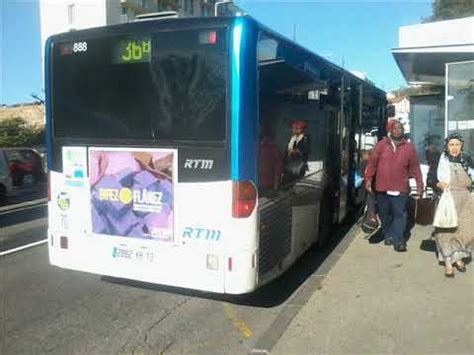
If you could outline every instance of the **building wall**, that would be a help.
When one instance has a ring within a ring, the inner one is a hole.
[[[54,34],[104,25],[107,23],[106,9],[107,11],[106,0],[97,0],[93,1],[87,0],[60,1],[40,0],[40,7],[41,29],[41,37],[43,44],[48,37]]]
[[[456,45],[472,45],[474,42],[474,17],[468,17],[459,19],[422,24],[399,27],[399,47],[401,48],[422,47]]]
[[[72,0],[68,1],[62,0],[40,0],[40,16],[41,30],[42,58],[42,63],[44,63],[44,48],[47,38],[55,34],[71,31],[120,23],[122,10],[120,0]]]
[[[11,118],[18,117],[24,118],[29,126],[39,128],[45,125],[44,112],[44,105],[36,104],[18,104],[20,105],[4,106],[0,107],[0,121]]]
[[[159,12],[173,10],[177,11],[182,16],[213,16],[214,12],[214,5],[217,0],[171,0],[167,1],[161,0],[122,0],[123,12],[128,22],[129,21],[133,21],[136,16],[142,14],[146,13]]]

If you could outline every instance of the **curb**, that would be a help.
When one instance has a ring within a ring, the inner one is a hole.
[[[279,313],[276,318],[265,332],[257,341],[249,353],[252,354],[269,354],[272,349],[283,335],[294,319],[307,303],[313,294],[321,288],[322,282],[352,242],[359,234],[359,225],[356,222],[327,257],[317,270],[308,278],[300,289],[289,299],[287,303]]]
[[[39,207],[47,204],[47,198],[40,198],[42,199],[38,199],[30,201],[14,204],[4,206],[0,207],[0,214],[12,213],[27,208]]]

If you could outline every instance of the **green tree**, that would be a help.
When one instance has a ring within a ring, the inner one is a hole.
[[[432,7],[432,11],[433,13],[431,17],[427,18],[424,22],[431,22],[445,20],[474,16],[474,0],[434,0]]]
[[[19,117],[14,117],[6,119],[0,121],[0,147],[38,146],[44,144],[45,131],[44,128],[35,128],[28,126],[23,118]]]

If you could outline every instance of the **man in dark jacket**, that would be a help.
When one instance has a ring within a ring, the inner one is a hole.
[[[375,178],[375,188],[377,195],[378,211],[381,218],[383,226],[385,245],[394,245],[395,250],[401,252],[406,251],[406,242],[404,238],[404,233],[407,222],[407,206],[409,187],[409,177],[415,177],[418,193],[420,196],[423,190],[423,183],[422,176],[416,150],[413,145],[404,139],[404,132],[403,125],[397,121],[391,121],[388,127],[389,132],[389,136],[377,143],[371,156],[366,171],[366,189],[372,193],[373,181]]]
[[[308,123],[305,121],[300,120],[292,122],[292,135],[285,150],[285,170],[283,180],[284,184],[293,181],[304,176],[308,170],[308,160],[310,152],[310,138],[306,131],[308,127]]]

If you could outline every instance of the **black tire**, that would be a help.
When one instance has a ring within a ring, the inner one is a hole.
[[[14,186],[22,186],[23,184],[23,179],[24,173],[20,172],[17,172],[13,177],[13,181],[12,181]]]
[[[0,185],[0,205],[1,205],[6,201],[7,197],[7,190],[5,186],[1,184]]]

